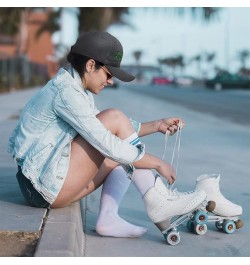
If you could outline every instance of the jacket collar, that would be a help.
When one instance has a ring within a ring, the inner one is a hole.
[[[85,92],[84,86],[83,88],[83,84],[81,78],[76,70],[70,65],[69,67],[64,70],[68,71],[78,86],[79,85]]]

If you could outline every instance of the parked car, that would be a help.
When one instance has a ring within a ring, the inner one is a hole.
[[[206,85],[208,88],[212,88],[216,90],[221,90],[225,88],[250,88],[250,79],[246,77],[234,74],[226,73],[222,73],[224,74],[220,74],[216,75],[213,79],[210,79],[206,81]]]
[[[151,83],[155,85],[167,85],[171,83],[172,83],[172,79],[169,78],[165,76],[155,76],[157,77],[153,77]]]
[[[180,77],[176,77],[174,81],[174,84],[178,86],[182,86],[186,87],[191,86],[194,84],[195,80],[193,77],[189,76],[178,76]]]

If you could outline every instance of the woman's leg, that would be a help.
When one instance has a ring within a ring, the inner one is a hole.
[[[96,230],[98,234],[103,236],[122,237],[139,237],[143,235],[148,230],[143,227],[136,226],[126,221],[119,216],[118,212],[120,204],[127,190],[130,185],[131,181],[128,177],[122,166],[118,166],[114,168],[106,178],[103,185],[100,201],[100,208],[98,218],[96,225]]]
[[[85,140],[79,135],[73,140],[71,147],[71,152],[69,168],[64,184],[58,196],[52,206],[54,208],[63,207],[74,201],[78,200],[92,192],[102,184],[104,180],[113,168],[117,166],[117,163],[104,158],[102,154],[94,148]],[[121,111],[114,109],[109,109],[98,114],[97,116],[107,129],[122,139],[126,139],[135,132],[128,118]]]

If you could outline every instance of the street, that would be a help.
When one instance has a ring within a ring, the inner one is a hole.
[[[221,117],[243,125],[245,124],[250,125],[250,90],[245,90],[235,89],[233,90],[227,89],[220,91],[198,87],[189,88],[181,87],[176,87],[171,85],[167,86],[147,85],[142,86],[131,86],[132,90],[140,93],[144,93],[153,97],[159,98],[167,101],[179,104],[186,107],[194,110],[212,114],[218,117]]]

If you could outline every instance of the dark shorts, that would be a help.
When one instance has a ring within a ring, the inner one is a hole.
[[[20,188],[21,191],[28,204],[34,207],[45,208],[49,208],[50,206],[50,205],[43,197],[33,186],[30,180],[25,177],[22,172],[20,166],[18,166],[18,171],[16,175]]]

